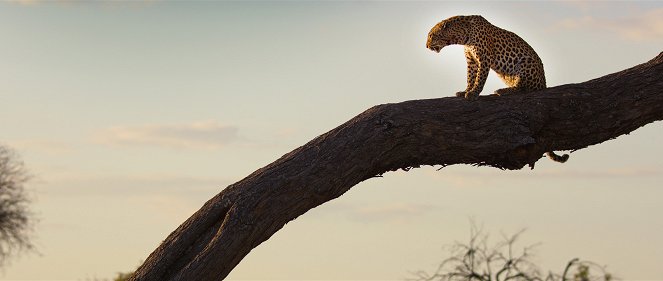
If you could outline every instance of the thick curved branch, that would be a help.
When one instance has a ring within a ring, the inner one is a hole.
[[[316,138],[223,190],[167,237],[136,272],[131,280],[219,280],[224,278],[249,252],[292,220],[318,205],[338,197],[360,182],[385,172],[427,165],[445,165],[462,164],[486,165],[504,169],[520,169],[539,160],[544,152],[555,150],[577,150],[618,137],[651,122],[663,119],[663,52],[651,61],[620,72],[582,83],[564,85],[526,94],[500,97],[484,96],[473,102],[454,97],[409,101],[375,106],[336,128]]]

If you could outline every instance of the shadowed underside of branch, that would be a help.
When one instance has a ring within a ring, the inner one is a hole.
[[[615,138],[654,121],[663,119],[663,52],[651,61],[626,70],[582,83],[558,86],[526,94],[509,96],[481,96],[479,100],[471,102],[455,97],[410,101],[375,106],[224,189],[170,234],[139,268],[130,280],[222,280],[255,247],[270,237],[287,223],[315,207],[338,197],[360,182],[385,172],[427,165],[446,165],[461,164],[483,165],[506,169],[520,169],[527,165],[533,166],[547,150],[577,150]]]

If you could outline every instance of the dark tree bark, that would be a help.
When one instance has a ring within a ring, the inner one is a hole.
[[[651,122],[663,119],[663,52],[651,61],[626,70],[582,83],[558,86],[526,94],[500,97],[489,95],[472,102],[456,97],[410,101],[375,106],[224,189],[170,234],[139,268],[130,280],[222,280],[255,247],[267,239],[287,223],[322,203],[337,198],[358,183],[386,172],[428,165],[446,165],[461,164],[484,165],[505,169],[520,169],[527,165],[533,166],[547,150],[577,150],[618,137]]]

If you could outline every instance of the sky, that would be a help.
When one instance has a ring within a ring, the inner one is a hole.
[[[465,63],[462,46],[450,46],[438,54],[425,49],[426,33],[439,21],[457,14],[480,14],[495,25],[517,33],[532,45],[544,62],[548,86],[582,82],[648,61],[663,51],[663,2],[523,2],[313,1],[259,2],[167,1],[97,2],[20,0],[0,2],[0,143],[16,150],[34,177],[28,185],[36,218],[33,241],[39,252],[22,254],[0,272],[1,280],[92,280],[135,269],[165,237],[209,199],[225,187],[376,104],[451,96],[465,87]],[[626,280],[663,280],[663,194],[662,123],[655,122],[617,139],[576,151],[564,165],[542,158],[533,170],[506,171],[472,166],[430,167],[392,173],[360,183],[341,197],[316,208],[293,221],[251,252],[230,275],[229,280],[401,280],[416,270],[433,270],[446,256],[443,246],[468,239],[471,218],[483,226],[493,240],[527,228],[520,245],[539,243],[535,260],[544,270],[561,271],[568,260],[578,257],[606,265],[613,274]],[[483,94],[504,86],[497,76],[491,73]]]

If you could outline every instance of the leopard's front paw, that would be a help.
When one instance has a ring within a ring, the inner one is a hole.
[[[458,97],[463,97],[463,99],[466,95],[466,91],[460,91],[455,94],[457,98]]]
[[[464,97],[466,100],[470,101],[474,101],[478,99],[479,98],[479,94],[477,93],[467,92]]]

